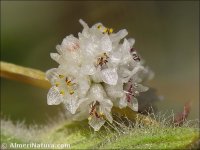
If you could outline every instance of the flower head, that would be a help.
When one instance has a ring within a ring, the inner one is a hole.
[[[105,122],[107,120],[112,123],[112,117],[111,110],[114,105],[120,108],[129,107],[134,111],[138,111],[138,106],[137,97],[140,92],[144,92],[149,89],[140,83],[149,75],[149,70],[143,66],[141,59],[133,47],[135,40],[133,39],[124,39],[128,32],[124,29],[116,33],[115,34],[112,28],[108,28],[99,23],[95,24],[90,28],[83,20],[79,20],[83,28],[83,32],[79,33],[77,38],[72,35],[65,37],[61,44],[56,46],[58,53],[50,53],[51,58],[59,64],[58,68],[54,68],[47,71],[46,74],[47,79],[51,82],[52,86],[47,95],[47,103],[50,105],[56,105],[63,103],[67,111],[71,112],[73,120],[80,120],[88,118],[90,126],[97,132]],[[122,44],[120,41],[123,39]]]

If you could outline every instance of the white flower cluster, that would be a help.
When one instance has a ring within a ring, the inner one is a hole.
[[[89,125],[93,127],[95,131],[98,131],[105,122],[107,120],[112,123],[113,117],[112,119],[111,110],[113,106],[115,106],[120,108],[129,107],[134,111],[138,111],[138,102],[136,97],[138,96],[140,92],[144,92],[149,89],[140,84],[148,74],[148,68],[145,68],[142,64],[139,57],[133,47],[134,43],[134,39],[124,39],[122,43],[119,42],[129,33],[124,29],[114,34],[112,28],[107,28],[100,23],[95,24],[90,28],[83,20],[79,20],[83,28],[82,33],[78,33],[78,39],[72,35],[67,36],[62,42],[61,44],[56,47],[58,53],[50,53],[51,58],[59,64],[58,68],[54,68],[47,71],[46,74],[47,79],[51,82],[52,86],[47,95],[47,101],[48,105],[56,105],[63,103],[68,111],[73,114],[73,119],[80,120],[88,118],[89,122]]]

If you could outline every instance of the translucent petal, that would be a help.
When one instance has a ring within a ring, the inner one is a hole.
[[[119,63],[124,64],[128,65],[131,61],[132,62],[133,61],[132,57],[130,53],[130,48],[131,50],[129,42],[125,39],[124,40],[124,41],[122,45],[120,50],[122,57],[121,62]]]
[[[125,51],[129,52],[130,51],[130,47],[129,43],[125,38],[122,46],[122,51]]]
[[[115,85],[105,85],[105,89],[108,96],[115,99],[118,98],[122,97],[124,93],[123,90],[123,83],[118,83]]]
[[[96,53],[96,45],[95,44],[90,41],[92,40],[87,40],[89,41],[85,41],[83,45],[84,45],[84,50],[86,54],[85,55],[87,54],[89,57],[87,58],[91,57],[92,58]]]
[[[135,67],[131,72],[129,79],[140,71],[141,71],[145,68],[144,67],[139,65]]]
[[[60,55],[57,53],[50,53],[50,57],[58,63],[60,63],[60,61],[61,55]]]
[[[63,40],[61,45],[63,49],[71,51],[75,51],[75,50],[79,49],[79,40],[72,35],[68,35],[70,36],[66,36]]]
[[[113,118],[111,114],[112,113],[106,112],[104,114],[108,121],[111,123],[113,122]]]
[[[99,71],[98,70],[95,74],[91,75],[92,82],[93,80],[95,83],[99,83],[102,82],[102,79]]]
[[[91,75],[95,74],[96,70],[95,66],[90,62],[91,63],[88,62],[87,64],[83,64],[81,68],[81,71],[82,73],[87,75]]]
[[[58,72],[58,69],[57,68],[53,68],[47,71],[46,72],[46,78],[52,83],[50,84],[55,84],[55,83],[58,78],[58,76],[59,76],[57,72]]]
[[[150,68],[146,67],[145,70],[147,70],[146,73],[147,71],[146,75],[147,73],[147,79],[150,80],[154,78],[155,74]]]
[[[149,88],[144,86],[140,84],[134,84],[134,89],[139,92],[144,92],[148,90]]]
[[[90,87],[90,83],[91,85],[90,80],[90,79],[86,77],[85,78],[81,78],[79,81],[78,85],[79,85],[78,91],[79,97],[83,97],[86,96],[87,93]]]
[[[111,100],[107,99],[103,99],[103,101],[100,101],[100,109],[103,109],[101,110],[110,112],[113,106],[113,104]]]
[[[112,49],[112,43],[108,35],[106,34],[102,37],[101,42],[101,50],[104,51],[111,51]]]
[[[88,110],[86,108],[85,110],[77,112],[75,112],[77,113],[73,115],[72,118],[74,121],[81,121],[87,119],[88,114]]]
[[[81,59],[80,61],[80,56],[79,51],[70,51],[72,52],[67,52],[65,56],[65,58],[67,62],[67,64],[76,65],[80,65]]]
[[[127,105],[127,101],[125,93],[124,95],[121,99],[120,97],[119,106],[120,109],[126,107]]]
[[[65,74],[67,74],[74,77],[75,79],[80,72],[79,71],[79,66],[76,65],[72,63],[70,64],[64,64],[61,66],[59,67],[65,71]]]
[[[133,96],[130,103],[128,103],[128,105],[132,110],[137,112],[138,110],[138,100],[134,97]]]
[[[122,65],[128,65],[132,60],[132,56],[130,54],[126,54],[122,56],[124,57],[123,58],[120,63]]]
[[[110,64],[111,62],[114,66],[118,65],[121,59],[121,53],[120,52],[116,52],[110,55]]]
[[[144,81],[153,79],[155,75],[153,71],[148,67],[146,67],[142,70],[144,71],[141,71],[139,75],[142,79]]]
[[[131,48],[132,48],[135,43],[135,39],[131,38],[129,39],[128,40],[129,44]]]
[[[104,100],[100,102],[100,112],[104,114],[108,121],[112,123],[113,119],[111,113],[110,113],[113,106],[113,103],[108,99],[104,99]]]
[[[126,29],[123,29],[119,31],[115,34],[111,34],[110,37],[112,41],[113,42],[117,42],[124,38],[128,33]]]
[[[117,72],[115,68],[109,69],[111,68],[108,68],[103,70],[102,69],[101,74],[102,80],[106,83],[112,85],[116,85],[118,80],[118,76]]]
[[[129,80],[131,76],[131,71],[128,69],[124,67],[120,67],[118,73],[121,78],[122,82],[127,83]]]
[[[82,28],[89,28],[89,27],[86,22],[81,19],[79,19],[80,24],[84,27]]]
[[[135,73],[137,74],[132,75],[130,79],[133,85],[135,83],[140,83],[142,80],[139,74],[140,73]]]
[[[59,54],[62,55],[63,55],[65,51],[62,49],[61,45],[57,45],[56,48]]]
[[[100,101],[103,100],[105,93],[105,92],[101,84],[93,84],[90,89],[89,95],[91,99]]]
[[[105,27],[102,23],[99,22],[95,24],[92,26],[93,31],[100,31],[99,34],[100,32],[102,36],[102,32],[104,32],[106,28]],[[100,27],[100,28],[99,29],[99,27]]]
[[[106,121],[102,118],[100,118],[92,117],[90,121],[89,119],[89,125],[96,131],[98,131],[102,126],[105,122]]]
[[[87,99],[78,99],[77,95],[72,95],[65,97],[68,99],[64,101],[64,104],[67,110],[71,112],[72,114],[76,114],[75,113],[80,104],[85,100]]]
[[[56,105],[60,104],[63,100],[63,98],[59,91],[57,87],[53,86],[54,87],[51,87],[47,95],[47,104],[50,105]]]

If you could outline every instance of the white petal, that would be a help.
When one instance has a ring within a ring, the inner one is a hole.
[[[135,84],[134,87],[135,90],[139,92],[146,92],[149,88],[144,86],[140,84]]]
[[[112,101],[108,99],[104,99],[104,100],[100,102],[100,112],[102,112],[104,114],[108,121],[112,123],[113,119],[111,114],[111,110],[113,106],[113,105]]]
[[[72,114],[76,114],[75,113],[81,103],[85,100],[87,99],[78,99],[77,95],[69,95],[71,96],[67,96],[67,100],[63,102],[65,103],[64,104],[67,110],[71,112]]]
[[[129,43],[125,38],[122,46],[122,51],[130,52],[130,47]]]
[[[142,70],[143,69],[145,68],[142,66],[138,66],[140,65],[137,66],[133,69],[131,74],[133,75]]]
[[[103,100],[105,93],[105,92],[101,84],[93,84],[90,89],[89,94],[89,95],[91,99],[100,101]]]
[[[81,19],[79,19],[80,24],[85,28],[89,28],[89,27],[86,22]]]
[[[47,95],[47,104],[50,105],[57,105],[61,103],[63,99],[63,98],[59,91],[57,87],[53,86],[54,87],[51,87]]]
[[[138,100],[134,97],[133,96],[130,103],[128,103],[128,105],[132,110],[137,112],[138,110]]]
[[[98,70],[95,74],[91,75],[92,82],[93,80],[95,83],[99,83],[102,82],[102,79],[99,71]]]
[[[52,83],[50,84],[55,84],[56,80],[57,80],[59,75],[58,75],[57,71],[58,73],[58,69],[57,68],[53,68],[51,69],[46,71],[46,78]]]
[[[124,41],[122,45],[120,50],[122,57],[121,62],[119,63],[123,64],[127,64],[126,65],[133,61],[132,58],[131,54],[130,53],[130,48],[131,50],[129,43],[125,38]]]
[[[111,114],[112,113],[106,112],[104,114],[109,122],[112,123],[113,122],[113,118]]]
[[[117,34],[122,40],[127,34],[128,36],[128,33],[126,29],[124,29],[120,30]]]
[[[50,53],[50,57],[58,63],[60,63],[60,61],[61,55],[60,55],[57,53]]]
[[[126,29],[123,29],[121,30],[115,34],[112,34],[110,35],[112,42],[117,42],[124,38],[128,33]]]
[[[135,43],[135,39],[131,38],[129,39],[128,40],[128,41],[130,45],[131,49]]]
[[[97,54],[95,53],[96,51],[96,46],[93,42],[92,44],[92,41],[88,41],[90,40],[86,41],[81,45],[84,45],[84,49],[85,55],[86,55],[90,56],[87,58],[91,57],[91,58],[95,55],[93,54]]]
[[[61,45],[63,49],[70,51],[74,51],[78,49],[79,49],[79,40],[72,35],[68,35],[70,36],[66,36],[63,40]]]
[[[79,73],[79,66],[77,66],[77,65],[73,63],[68,63],[70,64],[63,64],[59,66],[60,70],[61,68],[64,73],[62,74],[67,74],[74,77],[75,79]]]
[[[101,42],[101,50],[104,51],[111,51],[112,49],[112,43],[108,35],[106,34],[102,37]]]
[[[118,75],[116,69],[114,68],[112,69],[109,68],[102,70],[101,73],[102,80],[106,83],[112,85],[116,85],[118,80]]]
[[[59,54],[62,55],[66,52],[62,49],[61,45],[56,45],[56,48]]]
[[[144,68],[143,71],[141,71],[139,75],[142,79],[143,80],[150,80],[154,78],[155,74],[148,66]]]
[[[89,27],[86,22],[84,22],[81,18],[79,21],[82,26],[83,26],[83,30],[82,33],[80,33],[78,34],[79,38],[79,40],[86,37],[89,38],[90,36],[90,34],[89,29],[90,31]]]
[[[130,73],[130,74],[126,79],[127,81],[132,77],[136,75],[137,75],[138,72],[144,69],[144,67],[139,65],[135,67]],[[137,79],[138,81],[138,77],[136,77]],[[135,78],[135,80],[136,80],[136,79]]]
[[[86,63],[88,64],[83,64],[81,68],[81,72],[84,74],[89,75],[93,75],[96,71],[96,70],[95,66],[91,63]]]
[[[88,110],[86,109],[78,112],[75,112],[77,113],[73,115],[72,118],[73,121],[81,121],[87,119],[88,114]]]
[[[124,95],[121,99],[120,97],[119,106],[120,109],[123,108],[127,106],[127,99],[125,93]]]
[[[121,59],[121,53],[120,52],[116,52],[110,55],[110,63],[111,63],[115,66],[117,66],[119,63]]]
[[[90,83],[91,85],[90,80],[89,78],[81,78],[78,84],[79,84],[79,88],[78,91],[79,89],[78,95],[79,93],[79,97],[83,97],[86,96],[87,93],[90,87]]]
[[[122,97],[124,93],[123,90],[123,83],[119,83],[119,82],[115,85],[110,85],[106,84],[105,87],[106,92],[108,96],[114,99]]]
[[[100,102],[100,109],[104,110],[102,111],[106,111],[110,112],[113,106],[113,105],[112,101],[108,99],[104,99],[104,100]]]
[[[129,71],[129,69],[124,67],[120,67],[118,72],[119,72],[120,79],[121,78],[123,79],[121,79],[123,83],[124,81],[124,83],[128,82],[130,78],[132,75],[131,76],[131,71]]]
[[[92,117],[90,121],[89,119],[89,125],[93,128],[94,128],[95,131],[98,131],[102,126],[105,122],[105,120],[101,118]]]

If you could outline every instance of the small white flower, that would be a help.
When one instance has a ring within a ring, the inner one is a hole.
[[[99,23],[95,24],[90,28],[83,20],[79,20],[84,30],[80,33],[78,33],[78,39],[72,35],[70,35],[64,38],[61,44],[56,46],[58,53],[50,53],[51,58],[59,64],[58,68],[51,69],[46,72],[46,76],[52,85],[52,86],[47,95],[47,101],[48,105],[56,105],[63,103],[66,109],[72,114],[71,116],[73,120],[80,120],[88,118],[90,126],[97,132],[107,120],[112,123],[113,118],[111,112],[113,105],[120,108],[129,107],[134,111],[138,111],[138,106],[137,97],[140,92],[144,92],[148,90],[148,88],[143,86],[140,83],[145,80],[150,78],[149,74],[150,70],[144,67],[140,58],[133,46],[136,40],[132,39],[125,39],[125,37],[128,33],[126,29],[121,30],[116,33],[114,33],[112,28],[108,28]],[[122,44],[120,41],[123,39]]]
[[[105,118],[106,119],[110,122],[111,122],[111,124],[113,119],[111,113],[110,114],[111,110],[111,109],[113,105],[111,101],[107,99],[104,99],[106,100],[100,102],[98,101],[93,102],[90,106],[89,119],[88,117],[89,123],[89,125],[93,127],[95,131],[98,131],[105,122]]]
[[[146,87],[140,84],[136,83],[133,84],[131,81],[126,84],[125,85],[124,89],[124,93],[122,97],[120,99],[119,104],[119,108],[123,108],[127,106],[131,108],[134,111],[138,111],[138,102],[136,97],[140,95],[139,94],[140,92],[144,92],[148,90],[148,87]]]
[[[50,81],[53,86],[48,93],[47,98],[48,104],[58,104],[62,101],[65,105],[67,110],[68,110],[73,114],[74,114],[82,101],[82,100],[86,95],[90,87],[90,80],[88,76],[83,76],[79,74],[78,73],[77,71],[73,71],[69,70],[69,73],[67,70],[61,69],[61,67],[57,68],[54,68],[47,71],[46,74],[47,79]],[[55,98],[56,96],[56,100]]]
[[[110,122],[112,123],[113,117],[112,119],[111,113],[111,109],[113,105],[112,101],[107,98],[106,99],[106,94],[101,84],[96,84],[92,85],[90,90],[89,92],[89,96],[91,100],[95,100],[90,104],[89,119],[88,117],[89,123],[92,127],[93,127],[95,131],[98,131],[102,125],[103,125],[105,121],[104,119],[106,119]]]

